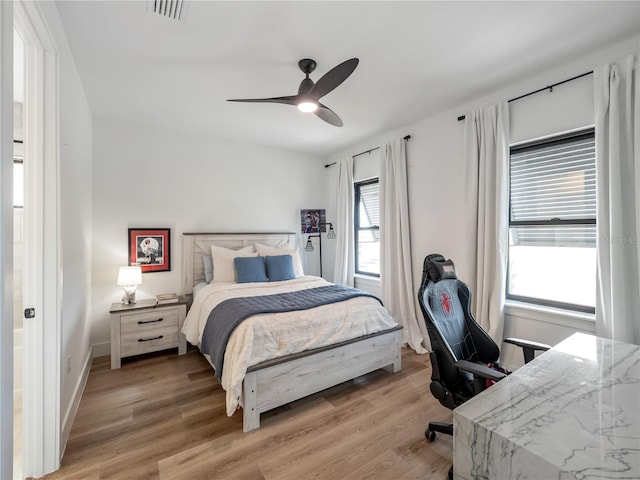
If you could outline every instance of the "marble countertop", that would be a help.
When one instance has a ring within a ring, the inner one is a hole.
[[[640,479],[640,346],[622,343],[577,333],[498,383],[454,410],[454,479],[538,479]]]

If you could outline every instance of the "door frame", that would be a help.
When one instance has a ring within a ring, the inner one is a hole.
[[[61,374],[60,343],[62,295],[61,248],[59,222],[59,201],[58,68],[57,48],[37,2],[14,1],[14,23],[25,42],[25,92],[24,115],[25,139],[25,253],[23,302],[25,306],[35,307],[36,317],[24,320],[23,327],[24,356],[23,361],[23,473],[25,477],[38,477],[60,468],[61,450],[60,390]]]
[[[13,478],[13,320],[13,157],[13,2],[0,2],[0,222],[4,227],[0,230],[0,319],[0,399],[0,478]]]

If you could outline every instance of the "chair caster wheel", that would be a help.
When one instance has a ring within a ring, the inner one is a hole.
[[[425,436],[428,441],[431,442],[435,441],[436,437],[436,432],[432,430],[428,429],[425,432]]]

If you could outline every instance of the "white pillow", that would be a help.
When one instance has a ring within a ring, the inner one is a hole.
[[[213,261],[213,283],[226,282],[236,282],[234,263],[234,258],[238,257],[259,256],[255,253],[253,244],[238,250],[233,250],[215,245],[211,245],[211,250]]]
[[[304,276],[303,268],[300,256],[298,250],[290,248],[288,243],[282,246],[276,248],[257,243],[254,245],[256,250],[260,256],[279,255],[292,255],[294,273],[296,277]]]

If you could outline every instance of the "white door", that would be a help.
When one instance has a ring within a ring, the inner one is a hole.
[[[25,64],[24,101],[23,113],[24,123],[24,171],[25,177],[24,256],[23,301],[26,308],[33,309],[33,318],[24,318],[23,325],[23,475],[37,478],[60,467],[60,308],[61,302],[59,297],[60,271],[58,217],[58,197],[57,82],[57,61],[55,47],[48,34],[48,29],[36,2],[14,2],[14,15],[15,27],[24,41]]]

